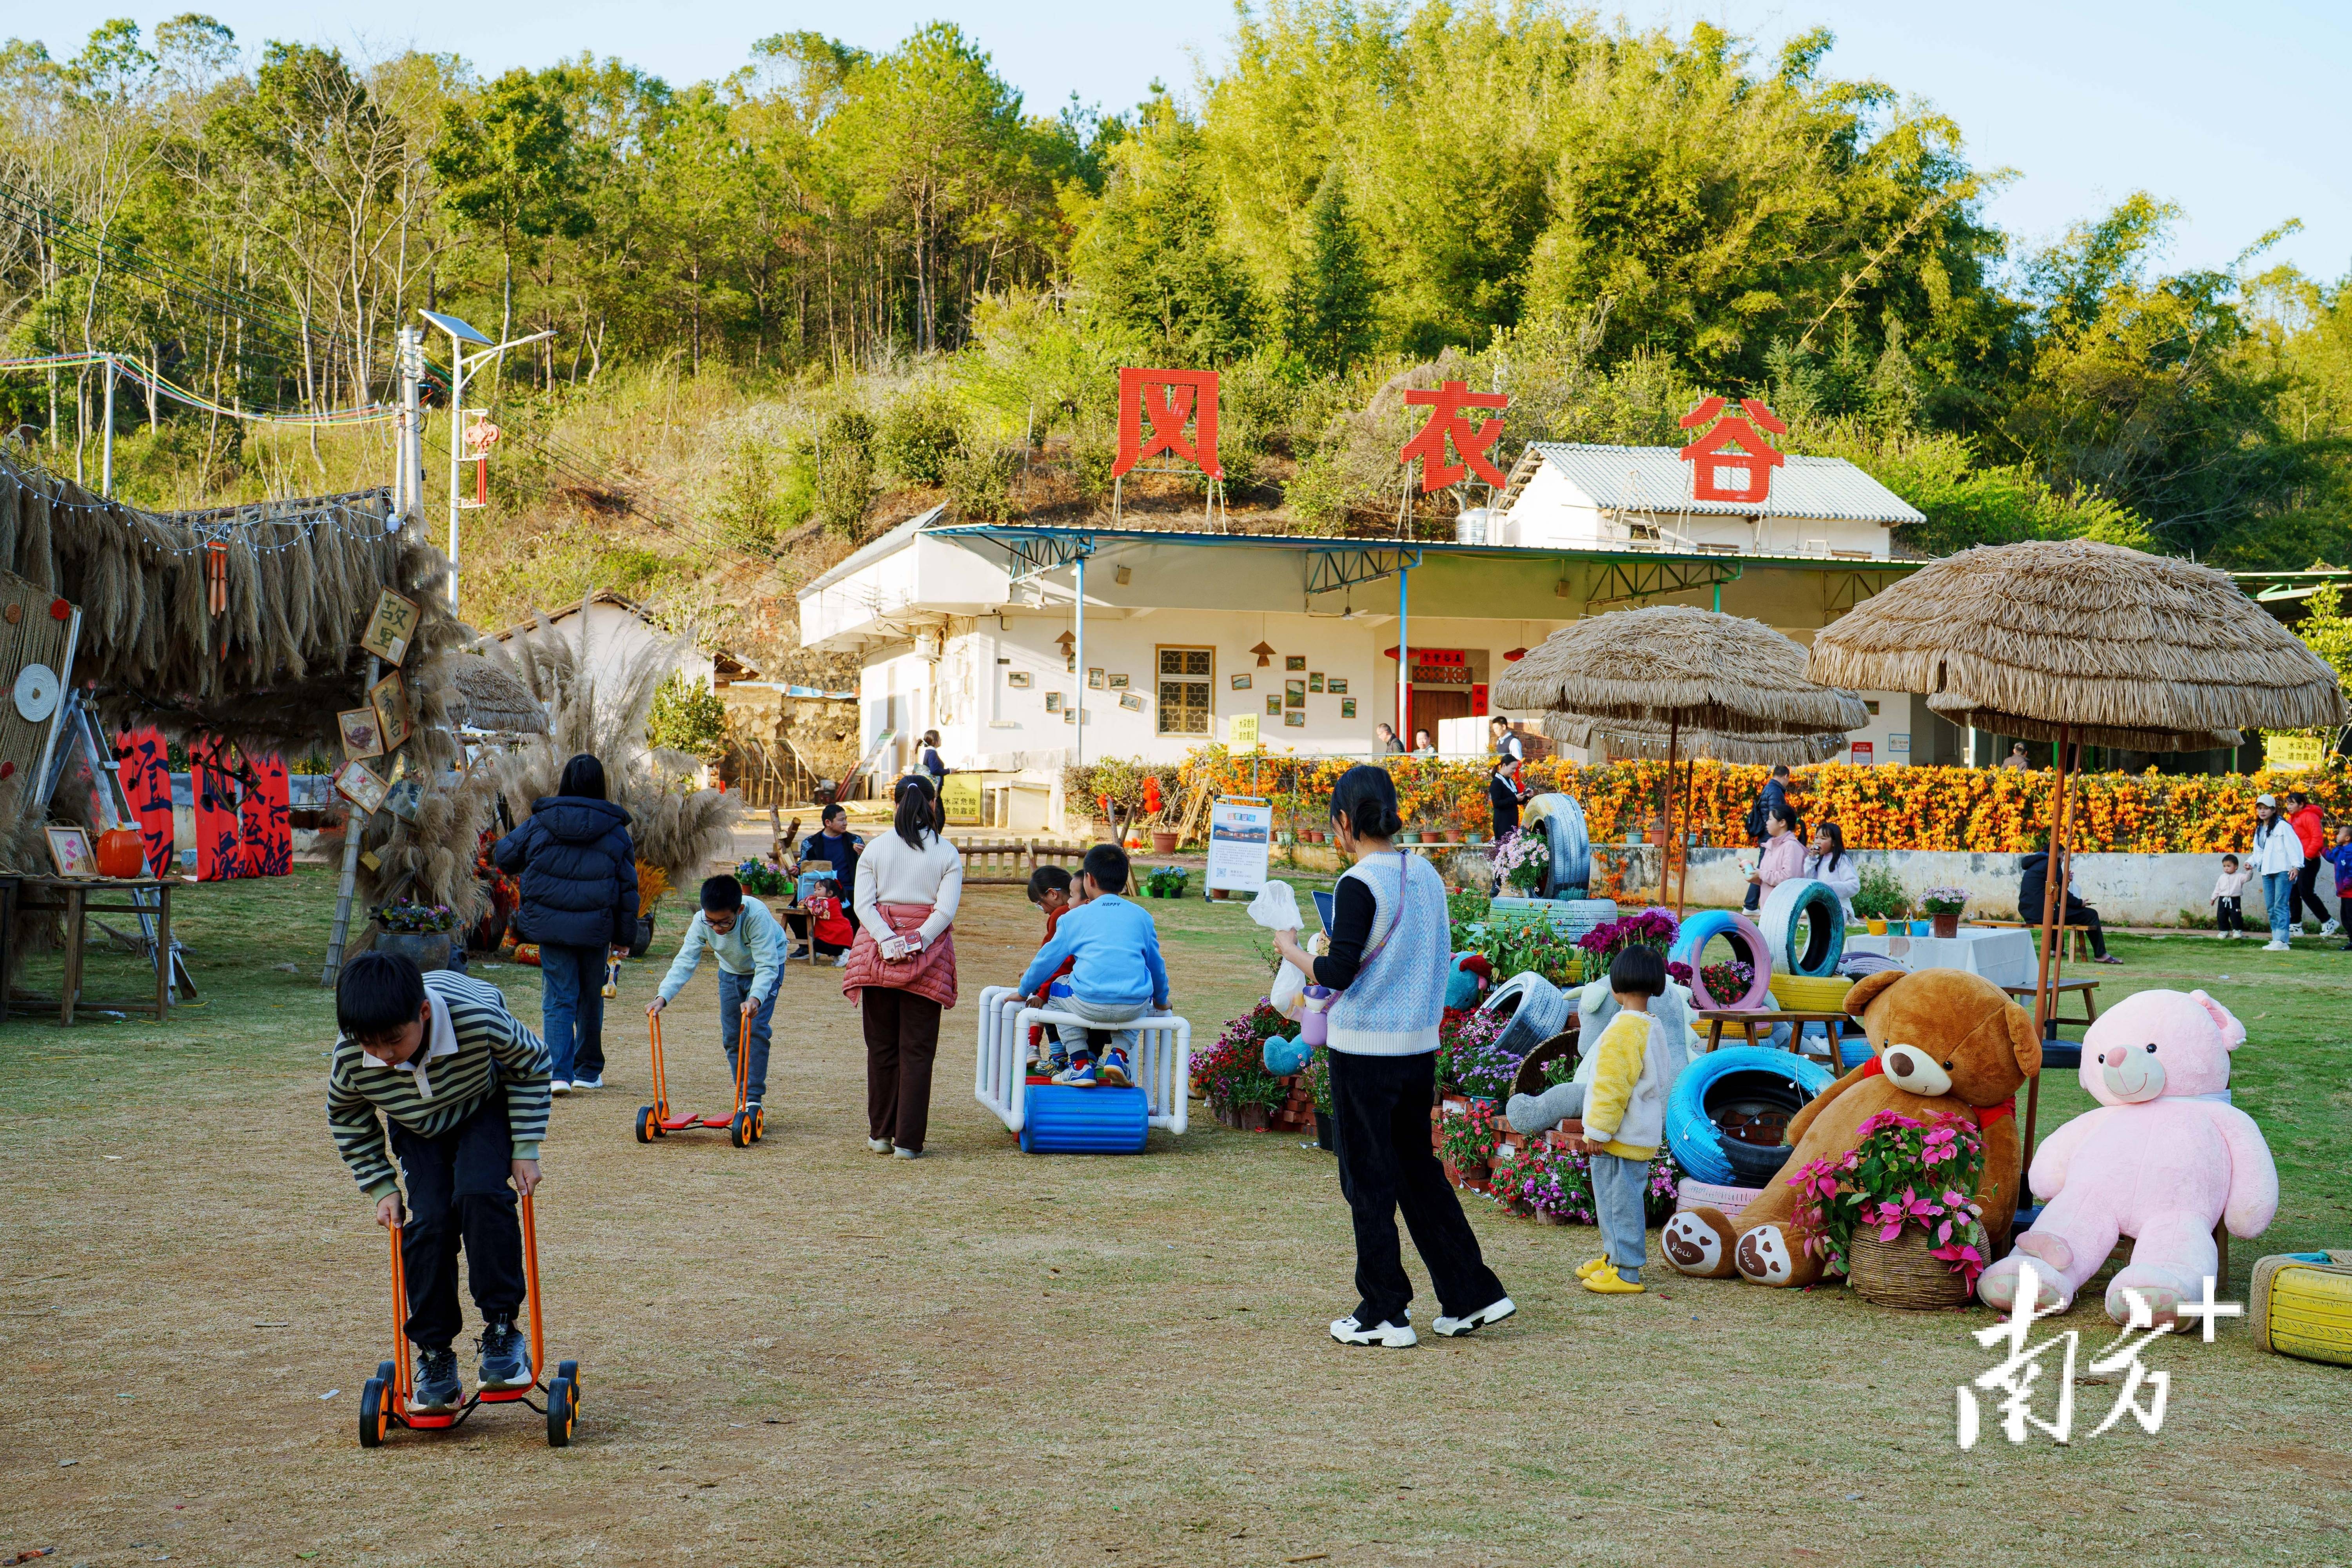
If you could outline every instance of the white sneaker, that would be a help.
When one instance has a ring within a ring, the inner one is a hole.
[[[1417,1344],[1417,1335],[1408,1321],[1402,1324],[1384,1322],[1368,1328],[1360,1324],[1353,1314],[1333,1321],[1329,1327],[1331,1337],[1339,1343],[1390,1348],[1410,1348]]]
[[[899,1146],[892,1148],[891,1152],[895,1158],[904,1160],[913,1160],[922,1157],[922,1152]]]
[[[551,1084],[551,1093],[559,1096],[570,1094],[573,1084],[569,1080],[555,1078]]]
[[[848,952],[845,950],[834,962],[834,966],[839,968],[847,968],[849,962],[849,956]]]
[[[2263,950],[2266,952],[2292,952],[2291,945],[2286,942],[2275,939],[2265,944]]]
[[[1484,1308],[1460,1318],[1452,1318],[1441,1315],[1433,1320],[1433,1328],[1442,1337],[1457,1337],[1465,1335],[1486,1324],[1502,1321],[1515,1314],[1517,1306],[1507,1295]]]
[[[2322,924],[2319,934],[2323,936],[2329,936],[2336,934],[2341,928],[2338,919],[2329,919]]]
[[[869,1138],[866,1142],[866,1146],[869,1152],[877,1154],[890,1154],[893,1146],[891,1141],[886,1138]]]
[[[571,1086],[574,1089],[583,1090],[601,1089],[604,1085],[600,1075],[574,1077]]]

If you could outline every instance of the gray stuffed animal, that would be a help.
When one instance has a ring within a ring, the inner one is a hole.
[[[1506,1118],[1514,1131],[1527,1136],[1548,1131],[1565,1120],[1581,1115],[1595,1058],[1585,1050],[1570,1082],[1551,1087],[1540,1095],[1513,1094],[1506,1104]],[[1698,1042],[1692,1026],[1694,1004],[1688,988],[1670,980],[1664,993],[1652,1001],[1650,1011],[1668,1031],[1669,1039],[1681,1038],[1685,1042],[1686,1055],[1696,1053]],[[1578,994],[1579,1044],[1594,1041],[1622,1009],[1605,977],[1590,982]],[[1671,1093],[1672,1082],[1661,1086],[1661,1096]]]

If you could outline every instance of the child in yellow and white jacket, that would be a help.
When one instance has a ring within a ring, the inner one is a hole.
[[[1608,981],[1621,1010],[1592,1046],[1593,1075],[1584,1099],[1582,1150],[1589,1157],[1595,1209],[1606,1250],[1577,1270],[1587,1289],[1599,1293],[1640,1293],[1640,1271],[1646,1258],[1645,1193],[1650,1168],[1664,1133],[1665,1099],[1678,1066],[1672,1054],[1681,1048],[1647,1008],[1666,989],[1664,960],[1654,948],[1632,945],[1612,960]]]

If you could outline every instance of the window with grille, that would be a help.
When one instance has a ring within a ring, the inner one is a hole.
[[[1158,733],[1209,735],[1213,729],[1213,651],[1208,648],[1162,647],[1158,650]]]

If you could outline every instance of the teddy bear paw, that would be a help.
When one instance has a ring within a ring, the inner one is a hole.
[[[1786,1286],[1796,1282],[1803,1261],[1788,1235],[1780,1225],[1766,1224],[1741,1235],[1733,1254],[1739,1274],[1749,1282],[1769,1286]]]
[[[1705,1207],[1675,1213],[1661,1229],[1661,1250],[1667,1263],[1680,1272],[1698,1278],[1728,1278],[1735,1272],[1732,1258],[1734,1237],[1730,1226],[1718,1211]]]
[[[2183,1301],[2196,1298],[2200,1292],[2188,1287],[2173,1270],[2132,1266],[2118,1273],[2111,1282],[2104,1302],[2110,1320],[2120,1326],[2131,1322],[2131,1291],[2147,1306],[2151,1326],[2160,1327],[2178,1324],[2179,1308]]]
[[[2016,1251],[2046,1262],[2053,1268],[2037,1271],[2048,1278],[2053,1271],[2062,1272],[2071,1267],[2073,1260],[2073,1249],[2068,1242],[2053,1232],[2029,1231],[2016,1240]]]
[[[2043,1260],[2024,1254],[2021,1249],[1990,1266],[1979,1279],[1978,1296],[1989,1306],[2004,1312],[2012,1310],[2022,1291],[2024,1276],[2030,1264],[2035,1281],[2036,1300],[2032,1310],[2037,1312],[2063,1311],[2072,1305],[2072,1294],[2054,1268]]]

